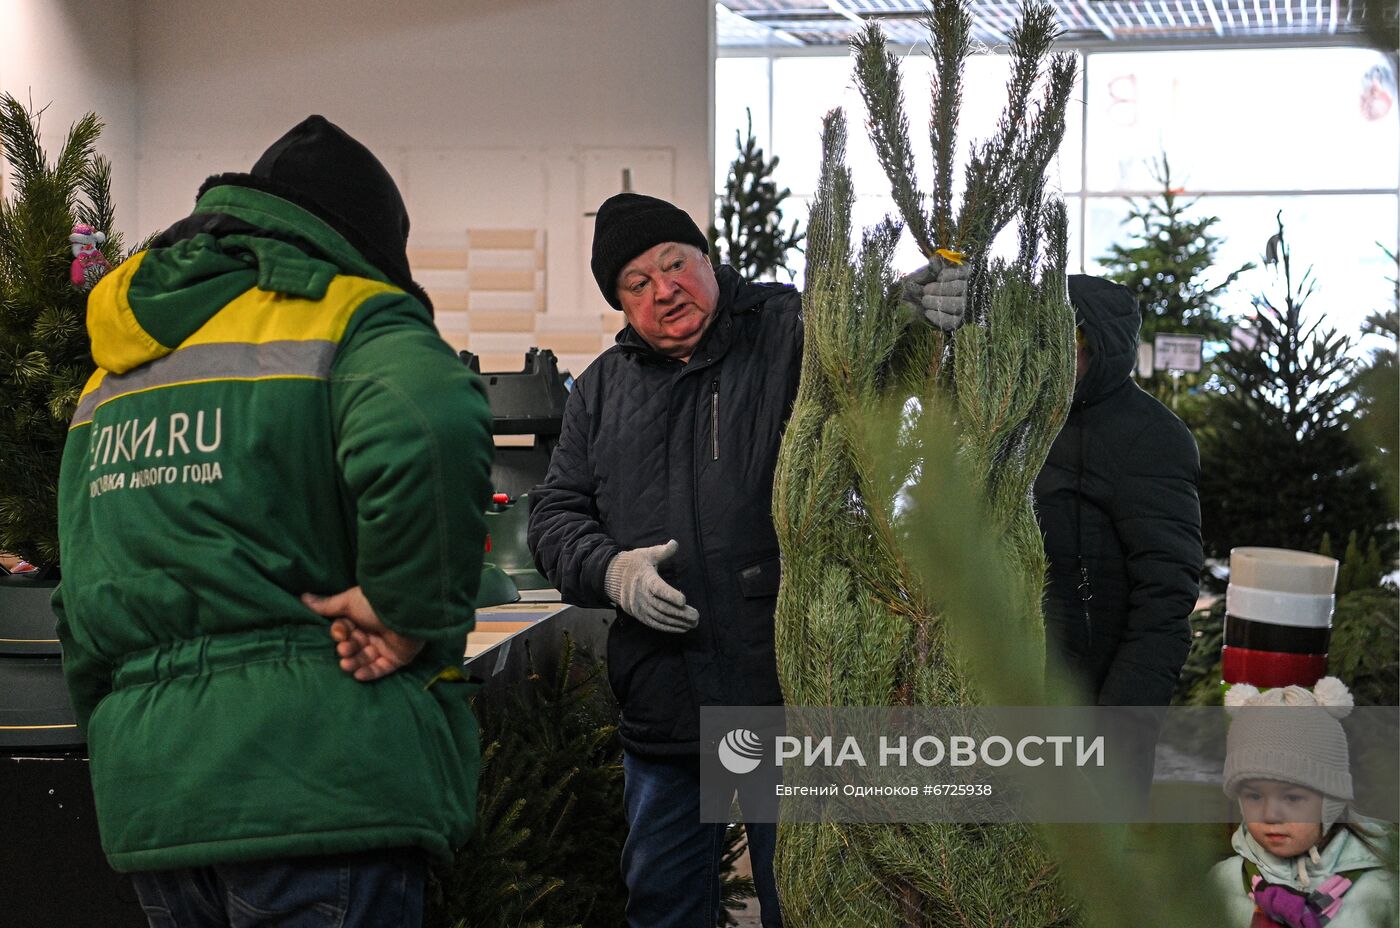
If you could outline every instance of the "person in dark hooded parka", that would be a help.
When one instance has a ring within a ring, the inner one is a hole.
[[[1049,565],[1045,604],[1048,649],[1060,656],[1088,703],[1109,706],[1167,706],[1191,645],[1188,617],[1197,600],[1202,562],[1198,450],[1189,429],[1169,410],[1132,381],[1141,317],[1134,295],[1117,283],[1087,275],[1070,275],[1069,294],[1076,314],[1078,362],[1072,408],[1033,487]]]

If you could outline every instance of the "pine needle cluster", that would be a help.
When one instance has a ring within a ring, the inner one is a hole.
[[[1043,173],[1058,146],[1075,67],[1073,56],[1048,54],[1057,31],[1049,7],[1029,5],[1013,38],[1010,100],[993,138],[972,148],[962,203],[953,203],[951,178],[962,69],[970,48],[970,15],[957,0],[937,0],[929,17],[934,62],[934,194],[918,190],[897,67],[877,26],[867,27],[853,44],[872,139],[904,221],[925,254],[951,248],[975,262],[969,324],[950,337],[922,323],[908,327],[895,298],[893,254],[902,226],[890,219],[865,232],[859,250],[851,250],[852,184],[845,161],[846,121],[838,110],[824,120],[822,173],[809,224],[802,382],[784,437],[775,483],[774,514],[785,563],[776,626],[779,671],[788,704],[834,706],[1035,704],[1041,700],[1044,639],[1039,600],[1044,557],[1029,489],[1068,410],[1073,373],[1073,329],[1066,291],[1066,219],[1062,203],[1044,194]],[[784,824],[779,843],[778,873],[787,918],[795,925],[1050,925],[1071,923],[1075,911],[1059,891],[1048,851],[1026,825],[905,824],[901,825]],[[955,561],[990,526],[994,540],[976,565],[1011,565],[1000,580],[940,568],[926,559],[926,512],[912,500],[948,492],[969,508],[939,528]],[[957,623],[952,605],[976,581],[992,581],[1003,608],[978,620]],[[999,676],[982,663],[976,643],[990,636],[1018,652],[1017,674]],[[986,258],[991,239],[1014,217],[1020,222],[1021,247],[1014,262]],[[951,479],[954,469],[974,476],[964,485]]]
[[[42,111],[32,112],[8,94],[0,96],[0,142],[14,189],[0,205],[0,409],[0,547],[50,570],[59,563],[56,490],[66,431],[82,388],[94,370],[85,326],[87,293],[70,282],[71,247],[68,239],[75,223],[87,223],[109,234],[102,250],[112,264],[118,263],[123,242],[114,229],[110,163],[94,151],[103,124],[89,112],[71,126],[55,161],[50,162],[40,140]]]

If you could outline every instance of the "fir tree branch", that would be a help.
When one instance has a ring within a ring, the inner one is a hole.
[[[955,161],[956,140],[960,116],[963,70],[971,49],[972,14],[957,0],[938,0],[923,21],[933,39],[930,44],[934,65],[931,78],[930,138],[933,156],[934,184],[932,199],[932,220],[936,246],[953,248],[952,229],[953,203],[952,190]]]
[[[1017,210],[1019,183],[1026,172],[1042,172],[1057,148],[1063,132],[1063,115],[1073,83],[1074,61],[1063,54],[1052,61],[1046,99],[1035,126],[1030,125],[1029,100],[1040,73],[1042,60],[1059,33],[1052,6],[1029,1],[1022,8],[1022,18],[1010,35],[1012,68],[1008,84],[1008,101],[1000,117],[996,134],[975,149],[966,172],[966,190],[955,237],[960,250],[981,255]]]
[[[95,114],[89,113],[81,117],[70,128],[54,168],[53,179],[61,189],[70,192],[71,198],[68,203],[71,210],[76,204],[76,196],[92,168],[96,141],[102,130],[102,124]]]
[[[10,94],[0,94],[0,146],[14,176],[14,186],[21,200],[26,190],[42,175],[46,166],[46,156],[40,144],[39,124],[43,110],[32,113]]]
[[[923,205],[923,198],[915,186],[914,164],[897,60],[885,47],[885,35],[876,23],[868,23],[851,42],[855,55],[855,72],[858,85],[867,110],[869,132],[879,161],[891,185],[892,197],[917,245],[926,256],[932,257],[937,247],[930,233],[928,216]]]
[[[854,198],[849,170],[845,164],[847,127],[844,113],[840,109],[829,112],[823,119],[822,134],[822,165],[816,193],[811,208],[807,235],[809,267],[808,288],[828,286],[836,282],[828,279],[832,274],[843,276],[850,271],[850,209]]]

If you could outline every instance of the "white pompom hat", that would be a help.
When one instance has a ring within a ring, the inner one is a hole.
[[[1296,685],[1261,691],[1249,684],[1236,684],[1225,693],[1224,702],[1233,719],[1228,734],[1223,787],[1227,796],[1237,800],[1243,782],[1253,779],[1266,779],[1302,785],[1324,795],[1322,822],[1325,831],[1341,818],[1349,801],[1354,798],[1346,734],[1339,720],[1350,713],[1354,704],[1352,695],[1340,680],[1331,676],[1320,679],[1312,690]]]

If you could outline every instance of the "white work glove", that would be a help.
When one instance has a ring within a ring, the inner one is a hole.
[[[915,319],[921,316],[931,324],[946,332],[953,332],[965,322],[968,280],[972,273],[972,261],[966,260],[958,265],[936,253],[925,267],[902,279],[900,287],[900,298]]]
[[[639,621],[661,632],[680,633],[696,628],[699,612],[687,605],[685,595],[664,581],[657,572],[657,565],[672,557],[680,548],[674,538],[665,544],[625,551],[615,556],[606,569],[604,588],[610,600]]]

